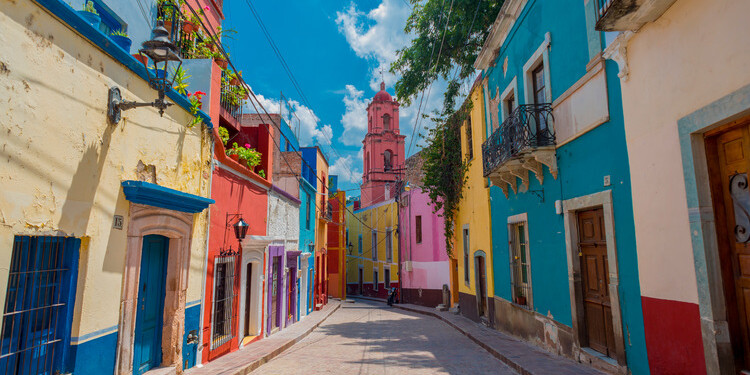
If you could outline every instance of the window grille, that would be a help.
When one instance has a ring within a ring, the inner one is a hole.
[[[469,250],[470,243],[469,238],[469,229],[464,227],[463,232],[463,254],[464,276],[464,280],[467,285],[470,281],[469,273],[470,275]]]
[[[377,262],[378,258],[378,251],[377,247],[378,247],[377,235],[377,231],[373,230],[372,233],[371,250],[372,260]]]
[[[416,243],[421,243],[422,241],[422,217],[421,215],[417,215],[415,219],[415,227],[416,239]]]
[[[378,270],[376,269],[374,270],[373,271],[373,288],[376,292],[378,289],[378,285],[379,279]]]
[[[390,269],[386,268],[385,270],[384,268],[384,286],[386,289],[387,291],[390,287],[391,281],[390,273]]]
[[[530,268],[526,227],[526,222],[515,224],[511,224],[511,277],[513,296],[513,303],[527,308],[531,308],[531,287]]]
[[[358,253],[361,255],[363,251],[363,239],[362,234],[359,234],[358,237]]]
[[[214,349],[224,344],[233,338],[232,329],[234,292],[235,260],[234,256],[217,257],[214,272],[213,326],[211,349]]]
[[[49,374],[66,372],[62,365],[69,346],[72,311],[75,295],[75,285],[77,277],[77,254],[80,240],[68,237],[40,236],[16,236],[12,252],[3,317],[3,323],[0,344],[0,371],[4,374]]]

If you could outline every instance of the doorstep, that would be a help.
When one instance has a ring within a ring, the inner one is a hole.
[[[279,355],[296,343],[303,339],[340,307],[340,301],[332,301],[319,310],[308,314],[306,318],[286,328],[271,336],[253,342],[234,352],[225,355],[199,367],[194,367],[185,371],[186,375],[220,374],[224,375],[247,374]]]
[[[606,373],[567,358],[553,354],[533,345],[515,338],[471,320],[463,316],[447,312],[441,312],[436,309],[409,304],[394,304],[393,307],[420,314],[432,316],[439,319],[460,332],[490,353],[492,355],[523,375],[540,375],[544,374],[567,375],[601,375]],[[354,298],[385,302],[383,299],[356,296]]]

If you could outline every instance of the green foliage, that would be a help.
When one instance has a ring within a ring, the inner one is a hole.
[[[423,181],[423,189],[427,191],[430,198],[435,207],[435,211],[443,210],[444,224],[444,232],[446,240],[446,251],[450,255],[453,248],[454,221],[462,195],[463,187],[466,181],[466,171],[469,165],[463,158],[461,147],[461,125],[469,116],[472,104],[471,100],[467,100],[463,106],[444,121],[437,123],[434,129],[430,130],[427,146],[422,151],[424,176]]]
[[[117,30],[119,31],[115,31],[110,34],[111,35],[119,36],[124,37],[128,37],[128,33],[122,30]]]
[[[401,100],[403,105],[410,105],[419,93],[440,77],[449,82],[449,86],[444,95],[444,114],[450,114],[455,105],[460,83],[473,76],[475,72],[473,65],[504,0],[456,0],[452,2],[440,0],[428,0],[424,1],[410,0],[413,8],[404,29],[406,33],[416,35],[410,45],[398,51],[396,60],[392,63],[390,71],[400,77],[395,86],[396,95]]]
[[[86,12],[93,13],[91,14],[99,15],[94,6],[94,5],[93,1],[89,0],[90,1],[86,1],[82,10]]]
[[[220,126],[218,129],[218,133],[221,140],[224,145],[226,145],[229,139],[229,133],[227,129],[223,127]]]
[[[255,149],[251,148],[249,144],[245,144],[245,147],[239,146],[235,141],[232,148],[226,151],[227,155],[238,155],[239,159],[245,161],[250,168],[252,168],[260,164],[261,160],[261,153]]]
[[[174,72],[174,79],[173,88],[178,92],[183,95],[187,95],[187,90],[188,86],[187,79],[192,76],[186,74],[186,70],[181,66]]]
[[[262,177],[262,178],[266,178],[266,174],[264,170],[262,168],[258,173],[258,175]]]

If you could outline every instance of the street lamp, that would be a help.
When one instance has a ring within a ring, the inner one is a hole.
[[[354,246],[353,245],[350,241],[348,244],[348,255],[351,255],[353,251]]]
[[[144,57],[148,57],[153,63],[153,69],[149,67],[148,63],[145,63],[150,87],[158,92],[158,98],[151,102],[138,102],[123,100],[120,91],[119,87],[111,87],[108,94],[108,115],[109,121],[113,124],[117,124],[121,118],[121,111],[127,110],[139,107],[151,106],[159,109],[160,116],[163,116],[165,109],[174,104],[165,100],[165,92],[173,86],[175,75],[169,80],[169,70],[170,62],[178,63],[176,70],[180,68],[182,61],[176,52],[176,46],[170,41],[169,33],[163,26],[163,21],[157,21],[157,26],[152,30],[153,39],[143,42],[139,54]]]
[[[237,251],[233,250],[231,244],[228,249],[220,249],[220,257],[231,256],[235,256],[241,254],[241,242],[246,236],[249,226],[249,224],[240,217],[236,223],[232,225],[234,232],[235,236],[239,243]],[[227,228],[229,222],[230,216],[236,217],[240,214],[227,214]]]

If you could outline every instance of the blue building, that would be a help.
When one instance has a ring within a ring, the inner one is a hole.
[[[482,154],[484,175],[490,185],[494,295],[489,298],[484,317],[494,327],[535,343],[559,354],[611,371],[649,374],[645,342],[634,228],[630,178],[617,65],[602,58],[602,52],[613,35],[595,30],[594,2],[573,2],[526,0],[507,0],[504,4],[474,66],[481,70],[487,122]]]

